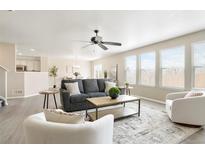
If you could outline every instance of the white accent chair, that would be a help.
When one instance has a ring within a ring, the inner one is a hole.
[[[107,115],[93,122],[88,122],[81,124],[67,124],[50,122],[46,121],[44,114],[45,113],[37,113],[39,114],[32,115],[27,118],[24,122],[24,131],[25,135],[26,143],[33,144],[112,144],[113,140],[113,130],[114,116],[112,115]]]
[[[171,93],[166,96],[166,110],[169,117],[173,122],[186,124],[193,125],[197,125],[202,126],[200,125],[205,125],[205,95],[186,98],[183,97],[189,92],[179,92],[177,93]]]

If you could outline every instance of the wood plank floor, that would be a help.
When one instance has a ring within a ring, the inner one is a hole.
[[[15,144],[24,143],[24,141],[23,126],[22,126],[24,119],[28,116],[42,111],[43,101],[43,96],[36,96],[32,97],[23,99],[16,99],[10,100],[8,101],[9,105],[0,109],[0,143],[3,144]],[[201,143],[205,143],[205,129],[202,129],[202,130],[194,134],[188,138],[184,141],[181,143],[187,143],[191,144],[192,143],[196,143],[200,144]],[[152,106],[157,109],[155,110],[160,110],[164,109],[164,105],[162,104],[154,103],[152,102],[142,101],[142,105],[143,103],[147,103]],[[54,104],[53,99],[51,96],[49,106],[51,108],[55,108]],[[59,95],[57,98],[58,106],[60,106],[60,105]]]

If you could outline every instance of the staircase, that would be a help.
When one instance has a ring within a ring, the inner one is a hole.
[[[4,67],[0,65],[0,107],[7,105],[7,72],[8,70]]]

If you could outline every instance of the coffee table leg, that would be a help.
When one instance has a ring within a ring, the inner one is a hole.
[[[46,97],[47,97],[45,93],[44,98],[43,110],[44,109],[45,109]]]
[[[57,109],[58,109],[56,99],[55,94],[53,94],[55,104],[56,108]]]
[[[47,110],[48,108],[49,98],[49,94],[47,94]]]
[[[96,121],[98,118],[98,108],[96,108]]]
[[[140,98],[138,101],[138,116],[140,116]]]

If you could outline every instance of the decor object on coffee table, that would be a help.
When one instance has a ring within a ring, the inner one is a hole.
[[[47,107],[46,107],[48,110],[49,99],[49,95],[53,95],[54,101],[56,108],[57,109],[58,108],[57,105],[55,94],[59,93],[59,90],[55,89],[51,89],[47,90],[39,92],[39,94],[45,95],[44,96],[44,100],[43,109],[45,109],[45,105],[47,101]]]
[[[49,70],[49,76],[52,77],[53,77],[54,85],[53,83],[53,88],[56,88],[56,80],[58,69],[56,66],[52,66]]]
[[[87,122],[79,124],[66,124],[62,123],[50,122],[46,121],[45,117],[43,113],[37,113],[39,114],[32,115],[27,118],[23,123],[25,135],[26,143],[29,144],[112,144],[113,140],[113,127],[114,119],[113,115],[107,115],[93,122]]]
[[[189,92],[177,92],[179,93],[171,93],[166,96],[166,110],[169,117],[173,122],[187,124],[193,125],[197,125],[202,126],[200,125],[205,125],[205,110],[204,112],[205,106],[205,92],[198,92],[203,94],[200,96],[193,94],[192,96]],[[187,95],[188,93],[190,94],[188,95]]]
[[[113,88],[110,88],[109,92],[109,96],[113,99],[115,99],[119,96],[120,92],[119,88],[115,87],[111,87]]]

